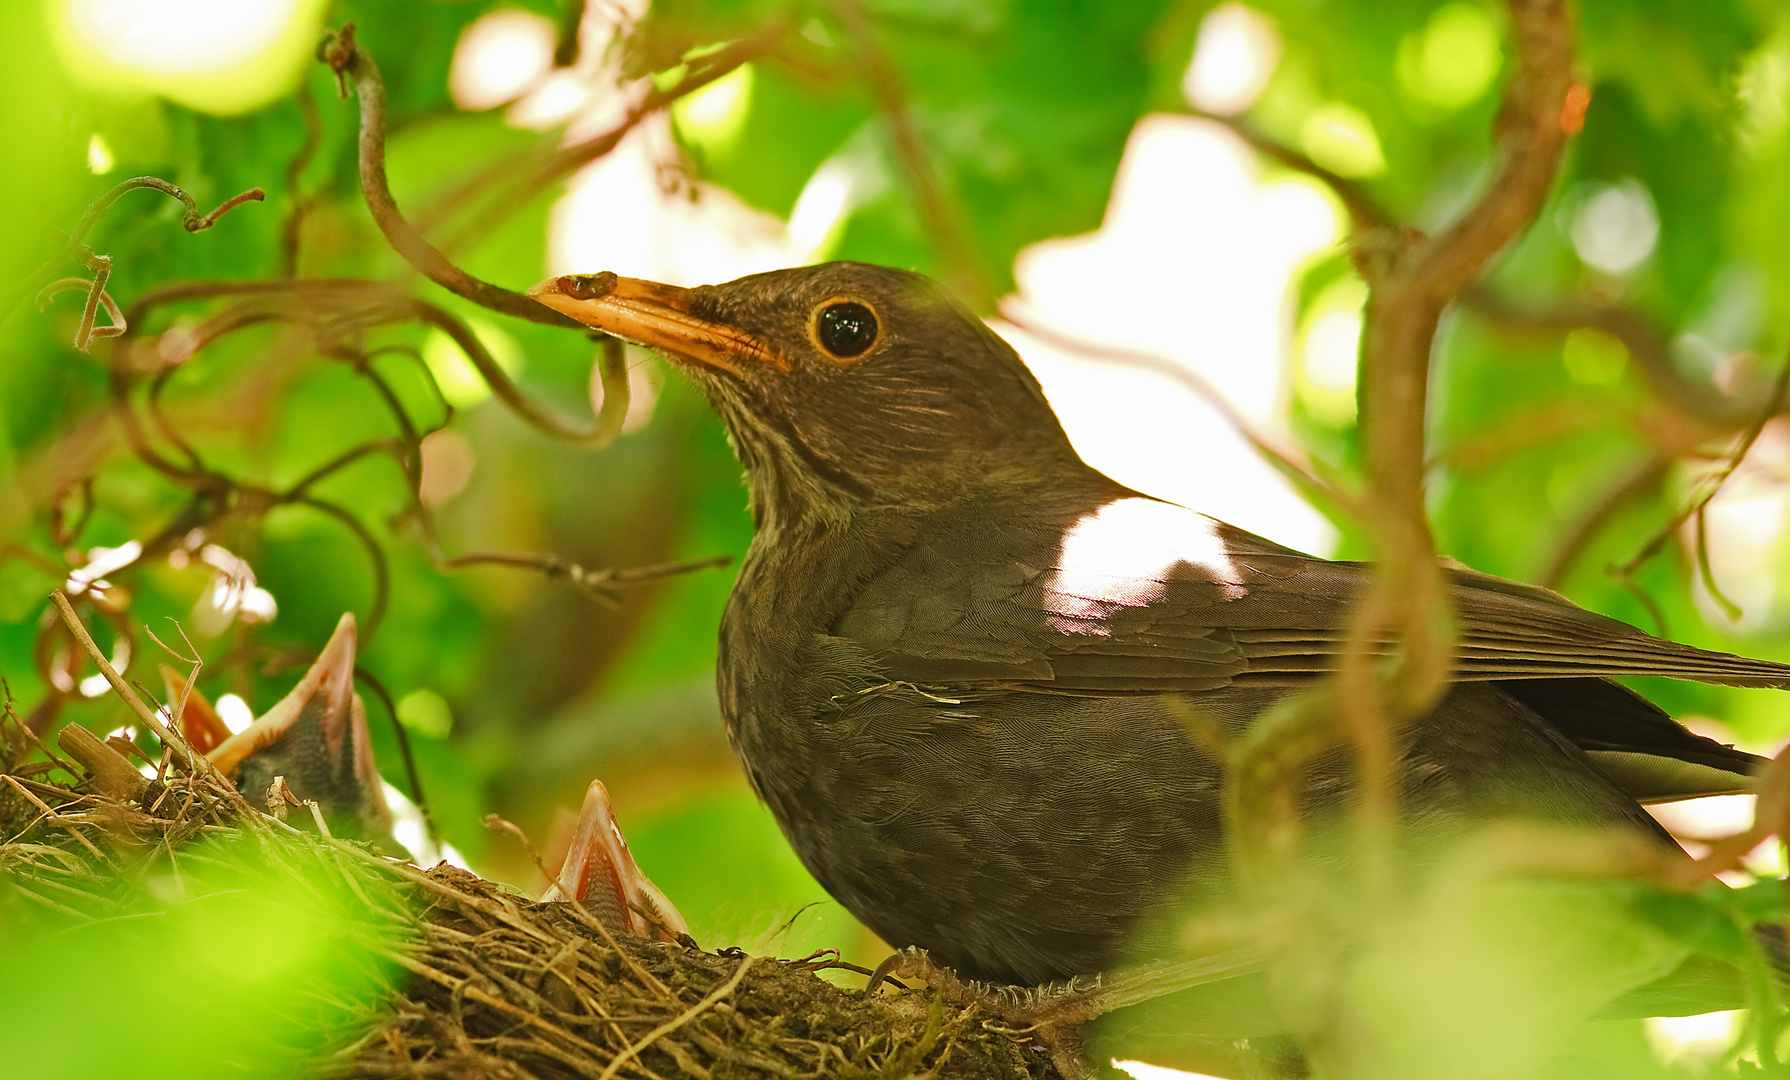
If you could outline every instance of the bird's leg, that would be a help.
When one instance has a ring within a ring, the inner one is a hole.
[[[639,869],[625,841],[602,782],[593,780],[588,788],[567,857],[555,881],[541,897],[546,901],[574,899],[610,930],[668,941],[688,939],[688,926],[670,900]]]
[[[1081,1080],[1095,1072],[1085,1058],[1081,1026],[1105,1013],[1189,988],[1260,970],[1264,959],[1257,949],[1239,948],[1188,961],[1154,963],[1030,987],[969,980],[934,959],[924,949],[909,947],[892,954],[873,972],[865,993],[870,993],[889,977],[924,980],[959,1005],[975,1005],[997,1020],[1008,1034],[1030,1038],[1048,1051],[1056,1068],[1067,1080]]]
[[[1034,987],[1022,987],[967,979],[937,961],[924,949],[909,946],[891,955],[875,969],[865,990],[872,994],[884,980],[894,978],[922,980],[932,986],[948,1000],[961,1007],[974,1006],[991,1016],[1007,1034],[1026,1038],[1047,1050],[1057,1071],[1068,1080],[1084,1080],[1094,1074],[1085,1056],[1080,1026],[1102,1012],[1089,998],[1089,992],[1098,982],[1098,978],[1082,978]]]

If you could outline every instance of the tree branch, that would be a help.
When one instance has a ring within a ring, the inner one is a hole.
[[[1392,726],[1422,713],[1446,692],[1453,671],[1455,638],[1449,595],[1427,518],[1423,488],[1430,359],[1441,314],[1539,212],[1553,183],[1567,140],[1561,115],[1572,80],[1572,31],[1564,0],[1509,0],[1516,64],[1496,125],[1498,144],[1493,174],[1483,195],[1454,223],[1429,239],[1407,238],[1378,262],[1359,262],[1370,288],[1361,345],[1360,411],[1369,516],[1379,558],[1374,583],[1353,616],[1339,675],[1341,718],[1358,755],[1364,825],[1382,829],[1391,819],[1394,799]],[[1376,640],[1390,628],[1402,645],[1389,678],[1383,682],[1375,668]]]
[[[1461,297],[1464,307],[1495,325],[1510,330],[1560,333],[1582,328],[1597,330],[1621,341],[1658,401],[1703,423],[1730,430],[1741,430],[1755,418],[1762,402],[1724,393],[1709,384],[1687,377],[1672,356],[1670,342],[1664,329],[1644,314],[1609,304],[1581,301],[1526,307],[1488,288],[1478,287],[1469,290]]]
[[[951,288],[974,307],[984,311],[994,300],[989,279],[970,241],[962,219],[938,181],[911,118],[901,77],[878,40],[870,16],[857,0],[834,0],[833,9],[858,51],[863,65],[863,76],[885,117],[893,146],[907,174],[918,211],[941,250]]]
[[[252,188],[227,200],[208,214],[201,214],[193,197],[180,187],[153,176],[140,176],[123,181],[91,204],[58,253],[45,263],[12,294],[0,303],[0,322],[4,321],[24,298],[38,292],[50,281],[58,267],[91,253],[85,247],[85,237],[116,201],[128,191],[146,188],[160,191],[181,202],[185,208],[181,226],[188,232],[193,233],[209,229],[219,217],[245,202],[264,200],[265,194],[261,188]]]
[[[350,22],[323,44],[318,55],[339,75],[351,75],[360,104],[359,173],[365,200],[374,220],[392,247],[422,274],[448,290],[485,308],[528,321],[580,330],[583,326],[521,294],[479,279],[456,266],[408,223],[392,196],[386,174],[387,93],[375,61],[354,39],[354,25]]]
[[[1285,167],[1317,179],[1334,192],[1350,215],[1354,231],[1360,235],[1378,230],[1402,228],[1394,216],[1374,199],[1362,185],[1320,165],[1307,156],[1270,138],[1240,116],[1223,116],[1192,108],[1190,115],[1222,125],[1244,140],[1252,149]]]

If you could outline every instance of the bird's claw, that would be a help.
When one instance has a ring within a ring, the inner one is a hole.
[[[906,947],[890,955],[873,971],[864,993],[872,993],[884,982],[900,978],[924,981],[950,1002],[960,1007],[976,1007],[992,1019],[991,1027],[1003,1033],[1028,1040],[1048,1052],[1059,1073],[1068,1080],[1078,1080],[1095,1075],[1085,1056],[1080,1027],[1110,1009],[1102,979],[1095,977],[1025,987],[968,979],[933,958],[924,948]]]

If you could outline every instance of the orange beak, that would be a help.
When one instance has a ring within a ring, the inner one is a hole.
[[[788,370],[787,362],[766,344],[736,328],[693,315],[691,289],[603,273],[561,276],[541,283],[527,290],[531,298],[581,323],[664,354],[676,361],[727,372],[737,377],[754,364],[769,364],[780,370]]]

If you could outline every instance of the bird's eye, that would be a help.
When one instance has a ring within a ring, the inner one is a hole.
[[[816,316],[815,334],[820,346],[835,358],[847,359],[859,356],[875,343],[879,330],[877,319],[873,311],[864,304],[850,301],[828,303]]]

